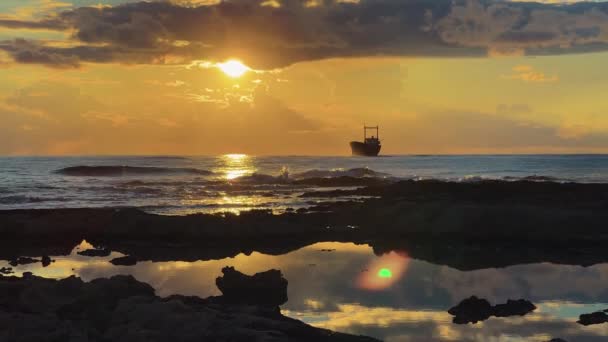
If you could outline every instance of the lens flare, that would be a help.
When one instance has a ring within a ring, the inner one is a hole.
[[[378,291],[386,289],[390,287],[400,280],[405,273],[408,267],[410,259],[405,252],[395,252],[393,251],[373,260],[365,271],[361,273],[361,274],[357,280],[357,284],[360,288],[373,291]]]
[[[383,268],[378,271],[378,277],[383,278],[391,278],[392,276],[392,271],[386,268]]]

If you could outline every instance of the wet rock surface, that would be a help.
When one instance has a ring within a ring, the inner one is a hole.
[[[508,299],[506,304],[498,304],[494,306],[493,311],[493,315],[497,317],[523,316],[535,310],[536,306],[529,301],[524,299],[514,300]]]
[[[41,260],[36,259],[28,257],[19,257],[10,261],[9,264],[14,267],[21,265],[33,264],[34,263],[41,262]]]
[[[157,297],[152,287],[129,276],[117,276],[107,279],[97,279],[87,283],[75,277],[58,280],[44,279],[25,273],[23,278],[11,277],[0,277],[0,341],[7,341],[132,341],[317,341],[370,342],[376,339],[338,333],[312,327],[302,322],[281,315],[277,307],[256,305],[230,304],[213,299],[202,299],[197,297],[173,296],[166,298]]]
[[[0,211],[0,259],[9,260],[20,256],[65,255],[84,239],[95,245],[136,257],[138,261],[200,260],[219,259],[253,251],[283,253],[315,242],[330,241],[369,243],[379,255],[388,250],[407,250],[412,257],[464,270],[538,262],[589,265],[608,261],[604,246],[608,240],[604,223],[608,221],[608,184],[564,184],[548,182],[513,181],[485,181],[473,183],[456,183],[433,181],[402,181],[388,184],[375,184],[347,191],[349,196],[369,196],[366,200],[337,203],[318,203],[317,208],[301,209],[280,215],[264,210],[244,212],[239,215],[232,214],[173,216],[154,215],[130,208],[23,210]]]
[[[472,296],[472,297],[465,299],[455,306],[449,309],[447,312],[454,316],[453,322],[458,324],[475,323],[488,319],[493,313],[493,307],[486,299],[482,299]]]
[[[251,276],[242,273],[236,270],[232,267],[226,267],[222,269],[223,276],[216,278],[216,285],[223,295],[221,298],[224,302],[235,304],[260,305],[263,306],[277,307],[287,302],[287,290],[288,282],[279,270],[270,270],[263,272],[257,273]]]
[[[44,267],[48,267],[53,261],[48,255],[44,255],[41,260],[42,266]]]
[[[110,259],[110,263],[117,266],[132,266],[137,264],[137,260],[135,257],[129,256],[124,256],[122,257],[115,258],[111,260]]]
[[[608,308],[607,310],[595,312],[587,314],[581,314],[577,323],[587,326],[597,324],[608,323]]]
[[[110,255],[112,250],[108,249],[88,249],[86,250],[77,252],[77,254],[84,256],[93,257],[106,257]]]
[[[505,303],[492,306],[486,299],[481,299],[475,296],[472,296],[463,300],[457,305],[449,309],[447,312],[454,316],[453,322],[457,324],[462,324],[475,323],[486,320],[492,316],[500,317],[519,316],[525,315],[535,310],[536,306],[529,301],[523,299],[515,300],[509,300]]]

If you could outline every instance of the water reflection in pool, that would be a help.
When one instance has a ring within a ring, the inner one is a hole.
[[[499,269],[484,269],[464,272],[448,267],[408,258],[405,252],[393,252],[380,256],[374,255],[370,246],[345,243],[318,243],[281,256],[274,256],[257,253],[219,260],[191,262],[141,262],[134,266],[114,266],[107,261],[121,255],[116,253],[104,258],[94,258],[77,255],[75,249],[71,256],[55,257],[55,262],[45,269],[38,263],[15,268],[17,274],[30,271],[40,276],[62,278],[74,274],[86,280],[118,274],[130,274],[156,288],[158,295],[167,296],[173,294],[196,295],[202,297],[219,294],[214,282],[222,267],[230,265],[245,273],[251,274],[272,268],[281,269],[289,282],[289,302],[282,307],[283,313],[313,325],[339,331],[368,335],[389,341],[545,341],[557,336],[570,341],[607,341],[608,323],[585,327],[576,323],[579,314],[608,308],[608,263],[589,267],[558,265],[546,263],[513,266]],[[537,305],[537,311],[522,317],[495,318],[473,325],[455,325],[446,310],[471,294],[487,299],[494,304],[524,297]],[[7,266],[7,262],[0,262],[0,267]],[[85,243],[78,248],[88,248]]]

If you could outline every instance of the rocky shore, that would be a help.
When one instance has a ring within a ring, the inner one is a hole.
[[[53,262],[48,256],[68,255],[84,239],[96,247],[78,253],[93,258],[119,252],[125,255],[111,260],[114,265],[133,265],[140,261],[186,261],[220,259],[254,251],[277,255],[286,253],[316,242],[334,241],[370,244],[378,255],[395,250],[403,251],[411,257],[464,270],[506,266],[524,263],[549,262],[587,266],[608,261],[605,246],[608,236],[605,224],[608,220],[608,184],[565,184],[537,181],[454,183],[431,181],[376,182],[351,190],[328,190],[327,194],[303,195],[313,197],[366,197],[362,200],[318,203],[308,210],[290,210],[278,216],[266,211],[243,212],[239,215],[229,214],[174,216],[155,215],[131,208],[20,210],[0,211],[0,258],[13,266],[36,262],[48,265]],[[203,299],[183,296],[157,297],[151,287],[130,277],[120,276],[85,283],[74,277],[61,280],[42,279],[26,273],[23,278],[11,277],[12,267],[4,267],[0,277],[0,340],[77,341],[84,339],[122,341],[163,341],[170,338],[181,341],[201,340],[260,341],[374,341],[368,338],[335,333],[314,328],[280,314],[279,305],[285,301],[287,282],[277,270],[248,277],[233,269],[225,269],[217,284],[224,296]],[[480,321],[492,316],[524,315],[534,309],[533,304],[520,300],[492,306],[484,299],[470,298],[451,310],[457,324]],[[581,315],[580,324],[597,324],[605,321],[605,312]],[[343,178],[340,183],[355,184],[351,179]]]
[[[75,277],[58,280],[44,279],[26,273],[23,278],[9,277],[0,277],[0,341],[66,341],[255,341],[302,341],[373,342],[378,340],[366,337],[344,334],[316,328],[282,315],[278,306],[287,300],[287,282],[276,269],[250,276],[245,275],[233,269],[225,268],[223,276],[217,279],[218,286],[223,292],[222,296],[203,299],[176,295],[164,299],[156,296],[152,287],[129,276],[117,276],[107,279],[97,279],[87,283]]]
[[[525,262],[551,262],[586,265],[608,261],[608,255],[602,251],[608,236],[605,224],[608,220],[608,184],[564,184],[548,182],[519,181],[515,182],[489,181],[470,183],[454,183],[434,181],[403,181],[389,184],[373,184],[366,187],[344,191],[346,196],[371,196],[365,200],[334,203],[321,203],[309,210],[275,215],[267,211],[244,212],[239,215],[230,214],[175,216],[156,215],[129,208],[26,210],[0,211],[0,259],[11,260],[24,256],[67,255],[83,238],[101,248],[101,252],[118,251],[138,260],[200,260],[219,259],[257,250],[268,254],[282,254],[315,242],[338,241],[370,244],[379,255],[390,250],[406,250],[410,256],[462,269],[505,266]]]

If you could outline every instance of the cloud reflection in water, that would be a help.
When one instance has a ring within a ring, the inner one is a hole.
[[[579,314],[608,308],[608,292],[604,289],[608,275],[608,263],[586,267],[550,264],[546,263],[469,271],[463,271],[410,258],[404,253],[393,252],[380,256],[374,255],[371,246],[329,242],[312,245],[284,255],[275,256],[254,252],[220,260],[198,261],[141,262],[132,267],[115,267],[107,261],[121,254],[115,253],[105,258],[91,258],[78,255],[74,252],[69,256],[52,258],[57,261],[45,269],[39,263],[17,267],[16,274],[31,271],[38,275],[61,278],[74,274],[87,280],[119,274],[131,274],[139,280],[151,284],[160,296],[175,294],[194,295],[203,297],[220,294],[214,283],[223,266],[233,266],[246,273],[251,274],[272,268],[281,269],[289,282],[288,292],[289,300],[282,308],[282,313],[313,325],[338,331],[372,336],[387,341],[546,341],[554,337],[561,337],[569,341],[604,341],[608,333],[608,324],[584,327],[575,322]],[[480,295],[493,303],[502,302],[509,298],[527,298],[540,308],[535,312],[523,317],[493,318],[475,325],[454,325],[446,310],[469,295]],[[81,249],[91,248],[89,244],[82,244]],[[5,262],[0,261],[0,267],[5,266]]]

